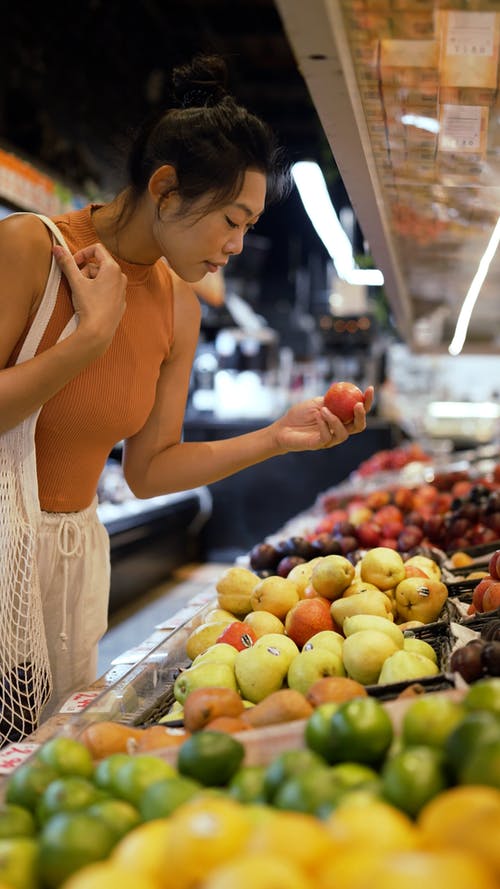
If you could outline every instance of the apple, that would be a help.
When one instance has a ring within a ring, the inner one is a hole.
[[[428,623],[435,621],[439,616],[448,597],[448,588],[443,582],[431,578],[407,577],[396,586],[395,593],[397,616],[397,621],[401,622],[416,619]]]
[[[387,547],[379,546],[368,551],[361,559],[361,578],[365,581],[372,583],[382,591],[382,592],[395,586],[405,577],[405,571],[403,559],[397,551]]]
[[[381,530],[379,525],[374,520],[368,520],[359,524],[356,528],[356,535],[361,546],[366,548],[377,547],[380,541]]]
[[[265,634],[272,633],[284,634],[285,630],[284,623],[274,615],[266,611],[252,611],[245,617],[243,622],[251,628],[257,639],[261,637]]]
[[[332,554],[324,557],[319,563],[314,566],[311,576],[311,584],[320,596],[333,600],[339,597],[349,585],[353,579],[355,570],[353,565],[345,556]]]
[[[483,612],[490,612],[500,607],[500,581],[494,581],[493,583],[489,584],[484,593],[482,605],[483,605]]]
[[[500,579],[500,573],[499,575],[500,566],[500,562],[498,561],[500,556],[500,549],[496,549],[491,556],[489,560],[488,566],[488,570],[491,577],[495,579]]]
[[[236,621],[227,625],[216,640],[216,643],[226,643],[239,650],[250,647],[255,642],[257,638],[250,626],[242,621]]]
[[[354,405],[360,402],[364,404],[364,394],[357,386],[349,382],[336,382],[331,384],[324,396],[324,405],[345,424],[351,423],[354,418]]]
[[[408,525],[403,527],[397,538],[398,551],[407,552],[413,549],[419,545],[424,537],[424,533],[420,527]]]
[[[389,684],[405,681],[410,681],[439,674],[439,667],[429,658],[415,652],[407,651],[403,649],[395,652],[386,659],[379,674],[378,684]]]
[[[477,585],[474,588],[472,595],[472,603],[474,606],[476,612],[483,612],[483,600],[485,592],[489,585],[495,582],[494,578],[490,574],[481,579]]]
[[[321,631],[334,630],[334,623],[328,602],[320,597],[314,598],[305,598],[298,601],[288,612],[285,619],[285,626],[286,634],[296,643],[299,648],[303,647],[310,638]]]
[[[299,600],[299,593],[297,585],[289,576],[285,578],[278,575],[271,575],[257,582],[252,591],[250,597],[250,603],[251,609],[255,611],[260,610],[267,611],[279,618],[280,620],[284,618],[288,612]]]
[[[341,656],[325,648],[318,647],[313,649],[301,651],[291,662],[287,674],[287,683],[289,687],[298,691],[305,695],[316,681],[322,677],[335,676],[346,676]]]
[[[381,670],[386,659],[402,648],[388,634],[374,629],[362,629],[345,638],[342,657],[348,677],[365,685],[375,684],[378,680]]]
[[[441,579],[441,570],[438,564],[432,558],[418,554],[405,559],[405,566],[413,565],[419,567],[423,572],[429,576],[439,580]]]

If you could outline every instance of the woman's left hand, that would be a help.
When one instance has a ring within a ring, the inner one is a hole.
[[[341,420],[329,411],[324,405],[324,398],[320,396],[297,404],[291,407],[286,414],[273,424],[277,445],[280,451],[284,452],[308,450],[314,450],[333,447],[342,443],[351,435],[362,432],[366,427],[366,415],[373,403],[374,390],[371,385],[364,393],[364,402],[358,402],[354,408],[354,418],[352,422],[344,425]]]

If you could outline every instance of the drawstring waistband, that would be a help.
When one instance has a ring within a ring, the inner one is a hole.
[[[69,569],[69,559],[82,556],[82,537],[81,528],[78,522],[73,519],[70,515],[62,515],[58,526],[57,541],[58,552],[63,556],[62,562],[63,574],[62,607],[62,628],[59,635],[62,643],[62,650],[67,651],[67,601]]]

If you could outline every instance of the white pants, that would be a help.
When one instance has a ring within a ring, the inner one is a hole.
[[[109,535],[96,514],[97,499],[88,509],[72,513],[43,513],[38,545],[38,566],[45,627],[53,684],[52,695],[42,714],[43,720],[59,709],[66,699],[77,690],[87,688],[96,679],[98,643],[107,629],[110,579]]]

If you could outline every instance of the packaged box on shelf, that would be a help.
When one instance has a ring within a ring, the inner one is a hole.
[[[451,10],[437,10],[436,15],[436,25],[440,48],[440,86],[468,87],[496,89],[498,80],[498,68],[500,37],[500,14],[496,12],[482,12]]]

